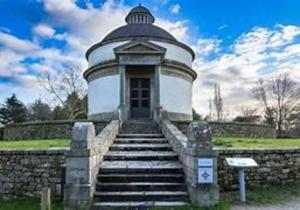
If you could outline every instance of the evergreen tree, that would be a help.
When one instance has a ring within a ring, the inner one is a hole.
[[[23,103],[17,99],[16,95],[14,93],[11,97],[7,98],[2,106],[1,105],[0,112],[0,123],[4,125],[15,123],[22,122],[26,121],[27,111],[27,110]]]
[[[68,119],[68,114],[62,107],[58,106],[57,106],[53,109],[52,114],[52,119],[55,120],[64,120]]]
[[[28,114],[29,120],[34,120],[32,121],[41,120],[51,120],[51,110],[48,104],[44,103],[39,99],[38,99],[29,107]]]
[[[202,120],[202,116],[198,113],[197,112],[194,108],[192,109],[193,113],[193,120],[199,121]]]

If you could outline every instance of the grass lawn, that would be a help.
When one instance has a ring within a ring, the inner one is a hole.
[[[246,204],[250,205],[259,204],[269,204],[284,203],[300,197],[300,182],[298,183],[289,184],[281,185],[273,185],[266,188],[260,187],[256,187],[251,189],[247,189],[247,200]],[[221,197],[229,203],[238,203],[239,201],[239,192],[234,192],[228,193],[222,194],[221,193]]]
[[[260,139],[252,138],[230,137],[213,137],[213,142],[216,147],[239,148],[250,148],[248,149],[255,148],[300,148],[300,139]],[[62,147],[69,147],[70,143],[70,139],[43,139],[41,140],[31,140],[9,141],[0,141],[0,149],[20,149],[24,148],[25,149],[32,148],[36,149],[41,148],[41,149],[45,148]]]
[[[260,187],[247,190],[247,201],[246,205],[269,204],[273,204],[278,203],[287,202],[295,198],[300,196],[300,183],[296,183],[289,185],[276,185],[265,188]],[[238,192],[228,193],[221,193],[221,201],[219,205],[207,208],[200,208],[189,206],[178,207],[170,208],[160,208],[154,207],[150,210],[229,210],[231,205],[239,203],[238,198],[239,200]],[[38,199],[28,198],[24,198],[24,199],[0,200],[0,210],[40,210],[39,201]],[[63,210],[63,206],[62,203],[52,203],[52,210]]]
[[[15,149],[32,148],[36,149],[40,148],[44,148],[63,147],[69,147],[70,143],[70,140],[68,139],[48,139],[46,140],[30,140],[12,141],[0,141],[0,149]]]
[[[0,210],[39,210],[41,209],[40,204],[38,199],[30,198],[25,198],[23,199],[4,200],[0,200]],[[53,201],[51,208],[51,210],[63,210],[63,206],[62,203],[54,203]]]
[[[231,137],[213,137],[213,142],[214,146],[219,147],[223,147],[242,148],[300,148],[300,139],[259,139],[251,138]]]

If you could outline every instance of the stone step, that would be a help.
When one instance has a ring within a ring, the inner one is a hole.
[[[110,147],[110,151],[172,151],[172,148],[170,144],[114,144]]]
[[[189,204],[189,203],[181,201],[145,201],[133,202],[129,202],[123,201],[125,202],[98,202],[94,203],[91,209],[92,210],[105,210],[109,209],[122,210],[132,209],[137,210],[143,210],[150,209],[148,208],[154,206],[157,207],[162,207],[170,209],[172,209],[172,207],[183,206],[185,206]]]
[[[184,169],[182,169],[182,165],[177,161],[110,161],[104,160],[100,166],[100,173],[173,173],[180,172]]]
[[[100,183],[98,182],[96,186],[96,191],[102,191],[100,192],[109,191],[159,191],[182,191],[186,190],[186,187],[184,183],[180,182],[131,182],[107,183]]]
[[[126,182],[124,183],[133,182],[180,182],[184,182],[184,175],[182,171],[180,172],[182,173],[169,173],[171,174],[165,173],[160,173],[156,174],[144,173],[135,174],[121,173],[117,173],[99,174],[97,178],[101,183],[105,183]]]
[[[134,191],[114,192],[100,192],[96,191],[94,195],[94,200],[96,201],[107,202],[114,201],[112,202],[127,201],[184,201],[184,202],[188,201],[188,196],[187,192],[183,191]]]
[[[163,151],[165,152],[157,151],[136,151],[138,152],[130,151],[110,151],[104,156],[104,160],[147,160],[151,161],[156,160],[178,160],[178,158],[177,154],[171,151]]]
[[[155,133],[151,134],[145,133],[137,133],[139,134],[133,133],[135,134],[119,134],[118,133],[117,138],[164,138],[164,135],[160,133]]]
[[[130,143],[137,144],[144,144],[148,143],[153,144],[157,144],[162,143],[167,144],[168,142],[169,141],[165,138],[116,138],[114,141],[115,144],[132,144]]]

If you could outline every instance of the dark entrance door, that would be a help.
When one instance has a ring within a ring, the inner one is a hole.
[[[144,78],[132,78],[130,81],[130,100],[131,118],[149,118],[150,116],[150,79]]]

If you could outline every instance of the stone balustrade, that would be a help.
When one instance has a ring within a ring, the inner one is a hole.
[[[218,153],[212,148],[211,137],[211,133],[208,125],[204,123],[196,122],[191,123],[189,127],[188,126],[187,136],[183,135],[173,124],[166,120],[162,122],[162,132],[172,145],[173,149],[178,155],[180,160],[183,165],[185,176],[186,183],[192,204],[198,206],[208,206],[213,205],[218,203],[219,199],[219,190],[217,182],[217,157]],[[198,158],[211,158],[213,161],[213,182],[209,184],[198,184]]]
[[[104,155],[105,155],[113,141],[116,137],[119,131],[119,122],[115,120],[107,125],[96,137],[95,134],[95,128],[93,123],[75,123],[72,133],[72,138],[70,151],[68,153],[66,159],[66,182],[64,188],[64,199],[65,209],[75,210],[78,209],[87,208],[91,203],[95,189],[98,171]]]

